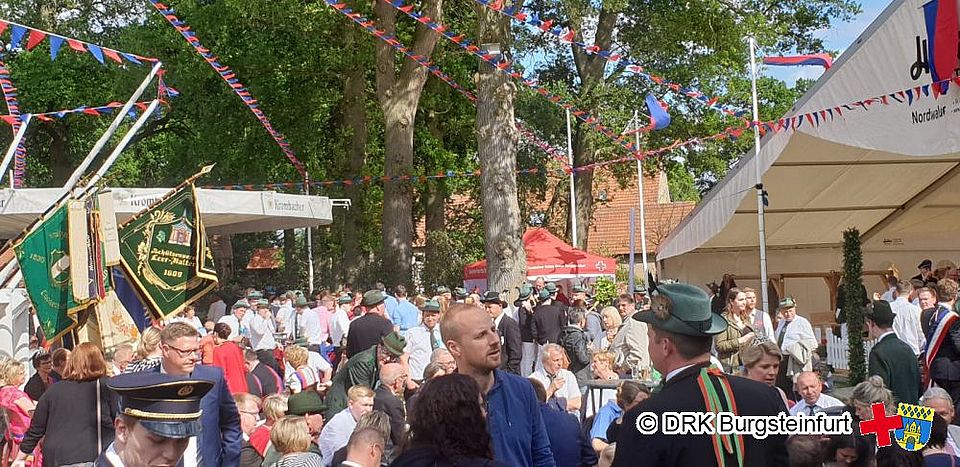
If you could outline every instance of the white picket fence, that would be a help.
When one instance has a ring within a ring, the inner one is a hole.
[[[848,370],[849,366],[848,343],[847,328],[845,324],[841,326],[841,336],[836,336],[830,327],[819,327],[814,329],[817,338],[820,343],[826,341],[827,359],[827,363],[832,366],[835,370]],[[864,340],[864,355],[867,356],[875,343],[875,340]]]

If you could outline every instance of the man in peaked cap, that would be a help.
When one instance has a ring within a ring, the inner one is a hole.
[[[440,304],[435,300],[427,300],[421,308],[421,324],[409,330],[406,336],[406,352],[410,355],[408,360],[410,378],[416,381],[420,381],[424,379],[423,373],[430,360],[433,351],[440,348],[445,348],[440,331],[439,321],[440,313]]]
[[[110,379],[107,385],[119,395],[119,413],[114,422],[115,430],[115,439],[98,458],[95,465],[115,467],[132,466],[174,466],[181,460],[190,438],[200,435],[201,398],[214,386],[213,382],[193,379],[152,372],[140,372],[120,375]]]
[[[520,367],[520,375],[528,375],[533,372],[537,357],[538,347],[533,338],[532,328],[533,320],[533,312],[536,300],[534,287],[528,283],[523,283],[518,289],[518,297],[514,304],[517,310],[517,314],[520,331],[522,355]]]
[[[378,343],[363,351],[351,356],[333,377],[325,401],[327,408],[324,414],[328,421],[347,406],[347,391],[353,386],[362,385],[375,389],[379,381],[380,368],[386,363],[397,363],[405,351],[406,339],[394,331],[382,337]]]
[[[453,292],[453,296],[455,303],[463,303],[468,296],[469,295],[466,289],[462,287],[456,287]]]
[[[379,342],[382,337],[394,331],[394,325],[385,317],[386,309],[385,303],[386,295],[382,291],[374,289],[363,294],[361,305],[366,311],[364,315],[355,319],[350,323],[346,347],[346,356],[350,359],[354,355],[368,349]]]
[[[702,290],[689,284],[658,284],[650,311],[635,313],[631,318],[648,324],[649,354],[655,368],[664,376],[661,390],[626,413],[619,429],[614,466],[706,466],[723,465],[762,466],[787,465],[786,435],[771,435],[760,441],[752,436],[665,435],[659,429],[649,434],[643,434],[636,428],[639,415],[660,417],[664,412],[732,412],[744,416],[772,416],[787,410],[777,390],[762,383],[735,376],[729,376],[710,366],[709,362],[713,336],[723,331],[727,325],[722,317],[711,312],[709,298]]]
[[[915,355],[911,347],[899,338],[893,329],[893,323],[896,316],[888,302],[883,300],[874,300],[867,308],[865,314],[866,327],[871,338],[876,339],[874,347],[870,351],[868,361],[868,375],[879,375],[884,381],[885,386],[891,390],[898,401],[916,405],[921,394],[920,382],[921,378]]]
[[[493,320],[500,338],[502,354],[500,369],[519,375],[522,352],[520,329],[516,321],[505,313],[506,302],[502,300],[499,293],[491,290],[486,292],[480,300],[488,314]]]
[[[249,303],[246,299],[241,299],[234,303],[230,314],[224,316],[217,322],[227,324],[230,328],[230,333],[229,340],[233,340],[238,341],[244,337],[249,337],[249,329],[253,316],[249,311],[251,307]]]

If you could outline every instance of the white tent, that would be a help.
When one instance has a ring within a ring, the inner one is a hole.
[[[313,227],[332,223],[332,203],[328,197],[277,193],[272,191],[238,191],[198,189],[199,204],[207,233],[213,235],[271,231],[296,228]],[[47,207],[51,206],[62,192],[61,188],[29,188],[31,189],[0,190],[0,238],[12,238],[40,216]],[[118,222],[122,223],[169,192],[169,188],[112,188]]]
[[[929,73],[911,76],[927,34],[921,0],[894,0],[795,106],[788,117],[817,112],[819,126],[806,119],[797,130],[769,133],[763,138],[760,159],[762,182],[771,199],[765,218],[769,277],[778,291],[798,297],[801,313],[823,319],[831,309],[831,285],[842,268],[842,230],[855,226],[862,234],[867,290],[881,290],[880,273],[893,265],[907,278],[917,273],[915,268],[923,258],[959,260],[960,244],[955,237],[960,228],[960,88],[953,82],[947,94],[935,98]],[[754,160],[752,151],[719,183],[659,247],[662,276],[701,284],[720,279],[725,272],[738,276],[737,285],[758,286],[759,266]],[[841,106],[879,96],[884,97],[860,106]],[[830,114],[818,112],[830,108]]]

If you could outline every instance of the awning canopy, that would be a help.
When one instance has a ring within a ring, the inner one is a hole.
[[[527,274],[528,280],[543,276],[550,280],[556,280],[579,277],[583,278],[603,276],[614,276],[616,271],[616,260],[594,255],[574,248],[542,228],[527,230],[522,238],[527,259]],[[487,278],[487,263],[485,259],[468,265],[464,269],[464,281],[484,280]]]
[[[842,231],[855,226],[862,236],[866,270],[880,270],[896,262],[902,270],[910,271],[923,257],[952,254],[955,261],[960,244],[954,237],[960,226],[960,85],[952,82],[946,95],[935,96],[929,72],[911,75],[918,61],[918,45],[928,40],[921,0],[895,0],[800,100],[787,117],[816,113],[817,120],[805,119],[798,130],[769,133],[763,138],[759,159],[760,178],[770,198],[764,221],[770,275],[840,270]],[[699,283],[706,278],[718,280],[722,274],[755,275],[759,272],[755,157],[750,153],[707,195],[690,216],[662,242],[658,255],[668,276]],[[881,96],[862,105],[843,105]]]
[[[198,189],[199,204],[207,234],[229,234],[270,231],[326,225],[332,223],[332,203],[327,197],[286,194],[269,191],[235,191]],[[0,190],[0,238],[13,238],[35,220],[62,194],[61,188],[28,188],[15,190],[7,189]],[[118,222],[123,223],[167,193],[170,188],[112,188]]]

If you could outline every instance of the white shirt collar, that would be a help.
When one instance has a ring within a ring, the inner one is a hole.
[[[502,309],[500,315],[496,318],[494,319],[495,327],[499,329],[499,325],[505,315],[505,311],[503,310]]]
[[[686,369],[691,367],[695,365],[696,364],[689,364],[684,366],[683,366],[673,370],[669,372],[668,373],[662,381],[667,382],[679,373]]]

